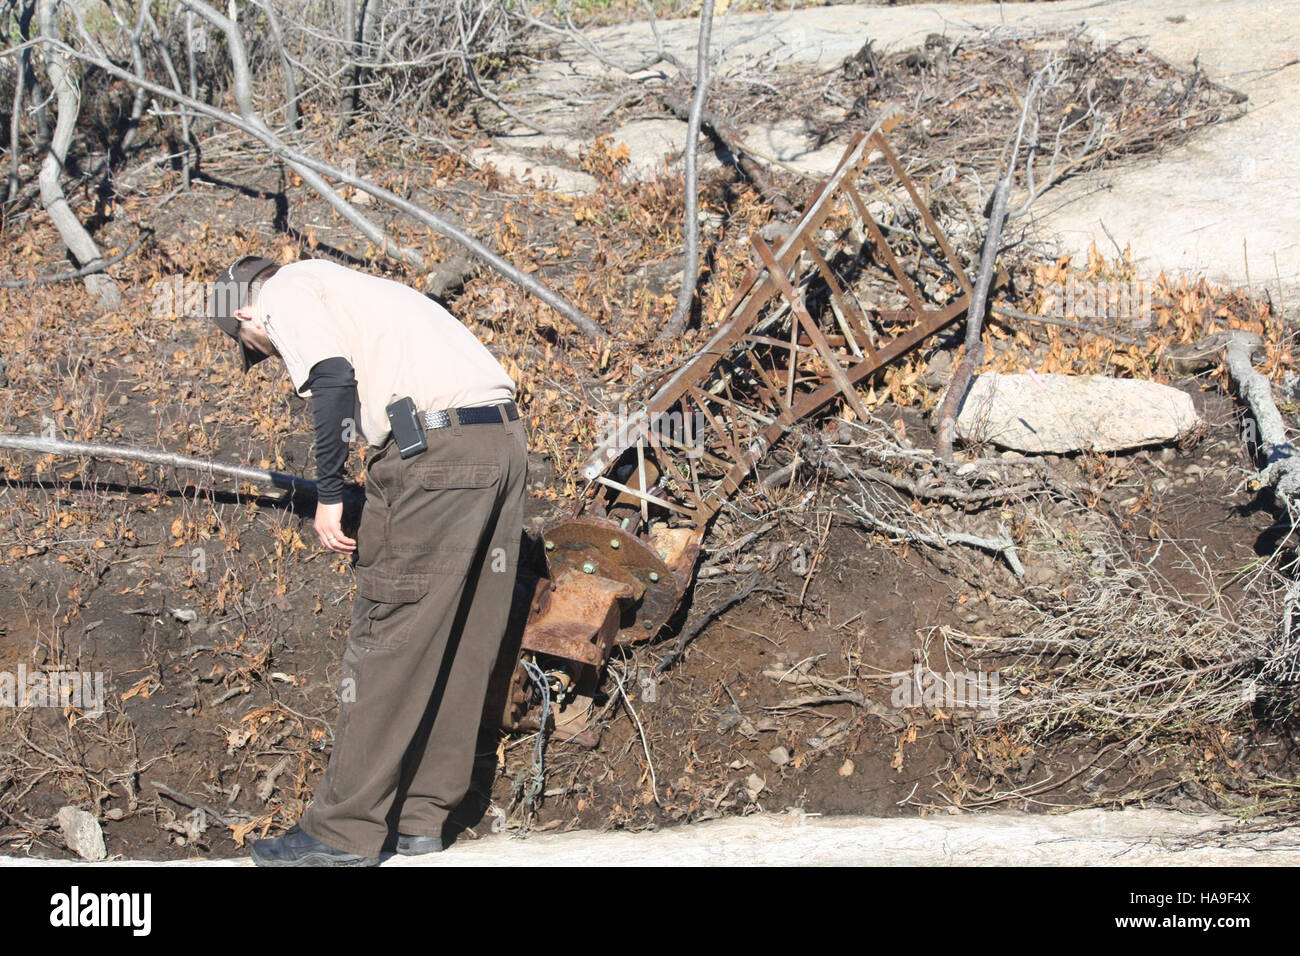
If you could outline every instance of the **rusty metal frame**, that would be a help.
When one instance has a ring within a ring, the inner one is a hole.
[[[529,608],[521,649],[548,661],[563,683],[598,673],[614,643],[652,638],[690,586],[696,557],[709,522],[790,427],[840,398],[862,419],[869,414],[856,387],[965,313],[972,290],[966,270],[881,130],[855,136],[832,175],[818,188],[805,214],[775,249],[756,234],[751,240],[755,258],[706,344],[656,391],[626,429],[598,447],[582,468],[589,484],[571,514],[546,532],[551,571]],[[954,279],[961,292],[944,303],[927,303],[923,284],[903,266],[858,188],[880,160],[905,193],[934,245],[914,236],[939,276]],[[835,263],[849,263],[902,293],[908,309],[863,308],[846,275],[837,275]],[[528,683],[517,666],[505,716],[507,726],[545,727],[548,717],[528,711]],[[658,434],[655,424],[676,415],[684,425],[698,419],[704,427],[683,439]],[[807,297],[819,281],[825,304],[813,312]]]

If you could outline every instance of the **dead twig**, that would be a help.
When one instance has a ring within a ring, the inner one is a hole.
[[[686,243],[682,282],[674,312],[658,337],[661,341],[679,336],[685,328],[698,283],[699,252],[697,154],[701,117],[710,82],[709,61],[709,40],[712,27],[714,0],[704,0],[700,24],[695,82],[695,91],[689,115],[684,158],[684,190],[685,216],[684,235]]]
[[[127,258],[141,246],[150,233],[146,230],[124,250],[107,259],[97,259],[74,271],[54,275],[40,276],[22,280],[0,280],[0,288],[21,289],[81,278],[104,271]]]

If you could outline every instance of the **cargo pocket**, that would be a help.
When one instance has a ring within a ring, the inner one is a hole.
[[[355,624],[352,638],[359,646],[369,648],[390,648],[404,645],[418,626],[419,618],[414,609],[429,591],[431,579],[429,574],[416,572],[388,573],[377,567],[358,568],[357,575]]]
[[[413,462],[410,474],[414,488],[409,488],[402,507],[393,517],[390,549],[408,566],[442,576],[463,577],[470,573],[483,548],[493,523],[503,470],[500,461],[455,459]]]

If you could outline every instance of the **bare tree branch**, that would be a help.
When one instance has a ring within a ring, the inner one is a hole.
[[[57,47],[61,46],[56,8],[59,0],[39,0],[37,11],[39,33],[48,46],[46,52],[46,68],[57,100],[58,114],[54,134],[39,174],[40,195],[42,204],[68,250],[80,263],[89,263],[102,258],[94,241],[71,209],[60,181],[80,110],[80,90],[69,69],[66,57]],[[99,273],[84,276],[87,289],[94,294],[103,308],[111,310],[121,305],[121,295],[116,283],[106,275]]]
[[[998,182],[991,197],[988,228],[982,248],[978,271],[967,310],[967,322],[963,360],[954,371],[940,408],[936,452],[946,462],[952,462],[958,410],[966,396],[975,369],[983,358],[984,348],[982,334],[989,290],[993,279],[1003,226],[1007,218],[1007,206],[1027,121],[1031,114],[1037,116],[1036,110],[1045,77],[1055,68],[1055,58],[1049,58],[1048,63],[1035,74],[1025,98],[1017,131],[1004,176]]]
[[[56,275],[42,276],[21,280],[0,280],[0,288],[20,289],[85,277],[96,273],[100,273],[126,258],[136,251],[146,238],[146,234],[142,234],[125,249],[106,260],[95,260],[86,264],[77,270]]]
[[[701,120],[710,80],[709,69],[709,42],[712,25],[714,0],[704,0],[700,23],[694,96],[689,116],[684,158],[685,174],[684,196],[685,208],[684,233],[686,248],[681,285],[674,313],[659,335],[659,340],[679,336],[684,330],[698,284],[699,242],[698,213],[697,151]]]
[[[158,96],[185,106],[194,113],[206,116],[246,133],[262,142],[273,156],[282,159],[296,170],[328,176],[338,182],[358,189],[394,208],[460,245],[491,268],[524,290],[545,302],[589,336],[600,339],[606,336],[604,330],[564,298],[497,255],[468,233],[427,209],[355,174],[290,147],[261,121],[234,114],[125,70],[105,58],[74,49],[57,38],[41,38],[42,43],[95,66],[108,74],[133,84],[138,84]]]
[[[241,117],[266,137],[277,138],[255,109],[252,99],[252,80],[242,33],[237,24],[200,0],[180,0],[184,4],[226,35],[233,72],[232,89]],[[422,272],[425,266],[423,256],[416,250],[399,244],[346,200],[318,173],[286,156],[286,161],[323,199],[368,239],[387,254],[413,268]]]
[[[300,118],[298,108],[298,93],[294,66],[286,48],[282,27],[273,0],[256,0],[257,4],[266,14],[272,37],[278,51],[286,104],[285,109],[285,126],[290,130],[300,129]]]

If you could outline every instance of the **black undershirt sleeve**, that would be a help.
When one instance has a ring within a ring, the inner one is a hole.
[[[344,357],[333,357],[319,362],[312,367],[305,384],[311,393],[314,424],[317,471],[317,501],[322,504],[334,504],[342,501],[345,462],[348,456],[349,446],[344,440],[344,421],[352,418],[352,428],[356,429],[357,390],[354,369]]]

